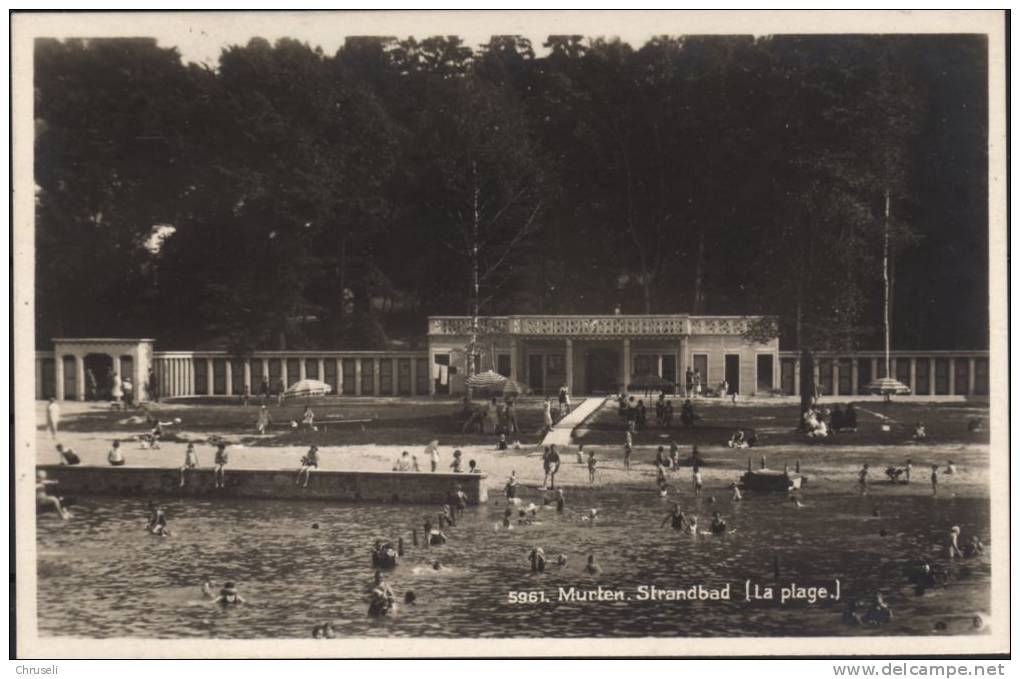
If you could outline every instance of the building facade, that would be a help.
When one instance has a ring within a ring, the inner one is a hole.
[[[657,375],[682,385],[687,368],[700,372],[703,385],[715,389],[725,379],[729,391],[749,396],[770,393],[799,394],[800,365],[798,352],[780,350],[778,339],[762,344],[744,338],[753,317],[680,315],[522,315],[479,318],[473,355],[475,372],[492,370],[530,387],[533,394],[555,394],[563,384],[574,394],[614,394],[638,376]],[[97,338],[55,338],[53,351],[36,352],[36,397],[78,400],[102,395],[90,394],[92,384],[113,373],[132,380],[137,399],[258,394],[264,381],[272,392],[305,378],[324,380],[340,396],[415,396],[464,394],[473,322],[469,316],[429,317],[427,350],[385,351],[262,351],[240,358],[221,351],[156,351],[153,339]],[[913,394],[936,396],[987,396],[990,370],[988,351],[897,351],[892,353],[891,375],[912,388]],[[815,361],[814,382],[823,395],[850,396],[864,393],[864,386],[874,378],[886,376],[883,352],[858,352],[851,354],[818,354]]]

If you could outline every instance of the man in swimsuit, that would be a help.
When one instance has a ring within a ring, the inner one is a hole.
[[[868,488],[869,465],[865,462],[858,474],[859,478],[859,489],[861,495],[866,495]]]
[[[122,451],[120,450],[119,441],[113,440],[112,447],[108,454],[108,461],[111,466],[122,466],[125,464],[125,460]]]
[[[713,518],[710,527],[711,532],[716,535],[725,534],[727,530],[727,525],[724,519],[722,519],[721,514],[717,511],[713,513]]]
[[[550,482],[549,487],[551,489],[555,489],[555,476],[559,469],[560,465],[560,459],[555,444],[552,444],[549,449],[549,453],[547,457],[547,473]]]
[[[602,569],[597,563],[593,554],[590,554],[588,557],[587,563],[584,569],[584,573],[591,575],[597,575],[602,573]]]
[[[671,528],[678,531],[687,529],[688,525],[688,519],[682,511],[677,503],[673,503],[672,506],[671,511],[663,520],[660,525],[660,528],[665,525],[667,521],[671,523]]]

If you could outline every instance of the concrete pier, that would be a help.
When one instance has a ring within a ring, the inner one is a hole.
[[[487,501],[487,491],[482,474],[425,473],[415,472],[312,471],[307,488],[295,484],[296,470],[225,469],[225,488],[214,488],[212,468],[187,470],[184,487],[180,487],[180,471],[174,468],[42,465],[36,469],[46,470],[48,478],[58,481],[57,492],[61,495],[88,495],[206,497],[215,497],[418,504],[443,504],[458,483],[467,496],[468,504],[476,505]]]

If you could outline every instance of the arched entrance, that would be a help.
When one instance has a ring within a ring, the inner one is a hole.
[[[113,368],[113,359],[110,355],[103,353],[91,353],[84,356],[85,374],[85,392],[86,400],[109,400],[112,386],[111,379]]]

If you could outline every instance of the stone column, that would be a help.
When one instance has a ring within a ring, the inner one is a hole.
[[[140,403],[148,400],[147,388],[148,366],[143,360],[143,354],[140,346],[135,353],[134,367],[135,375],[134,383],[135,393],[135,402]]]
[[[302,380],[306,379],[306,357],[299,357],[298,361],[299,365],[299,379]]]
[[[975,374],[976,360],[973,356],[968,359],[968,384],[967,395],[974,395],[975,391],[976,379]]]
[[[832,376],[833,388],[832,386],[833,395],[839,395],[839,358],[837,357],[833,358],[832,370]]]
[[[233,375],[232,362],[229,356],[225,359],[225,391],[227,396],[233,395],[233,390],[232,379]]]
[[[355,358],[355,395],[360,396],[362,395],[362,361],[365,359],[359,358]]]
[[[399,395],[399,359],[395,358],[389,359],[391,363],[391,395],[395,396]]]
[[[871,379],[875,380],[879,378],[878,369],[878,358],[871,358]]]
[[[857,358],[851,358],[851,394],[856,396],[859,392],[858,384],[859,382],[859,367]]]
[[[318,379],[324,382],[326,381],[325,370],[325,358],[318,358]]]
[[[630,349],[631,347],[629,338],[625,338],[623,341],[623,348],[622,357],[623,367],[621,375],[624,392],[627,390],[627,386],[631,381],[630,377],[631,363]]]
[[[280,379],[282,380],[284,389],[286,389],[289,385],[289,378],[287,365],[288,361],[287,361],[286,357],[280,357]],[[270,385],[271,390],[276,388],[276,385]]]
[[[516,339],[510,339],[510,380],[519,381],[518,374],[518,344]]]
[[[377,397],[380,393],[380,388],[381,380],[380,375],[381,359],[377,358],[373,359],[373,395]]]
[[[336,366],[337,386],[337,394],[342,396],[343,392],[343,358],[336,358],[335,361]]]
[[[801,368],[800,361],[799,357],[794,360],[794,387],[793,391],[795,396],[799,396],[801,392],[800,379]]]
[[[812,392],[820,391],[819,387],[820,383],[820,362],[817,356],[813,364],[812,379]]]
[[[123,376],[121,373],[122,368],[121,364],[120,355],[116,355],[111,357],[112,361],[112,372],[117,375],[119,379],[123,382]]]
[[[213,370],[214,366],[214,362],[212,358],[206,358],[206,371],[207,393],[209,395],[214,395],[214,375]]]
[[[85,385],[85,374],[84,357],[75,353],[75,370],[76,382],[75,386],[76,390],[76,400],[83,402],[85,399],[86,386]]]
[[[956,394],[955,376],[956,372],[955,362],[955,358],[948,358],[948,394],[952,395]]]
[[[572,339],[565,339],[566,383],[569,394],[574,394],[573,375],[573,343]]]
[[[251,359],[245,359],[243,365],[243,383],[249,393],[254,393],[254,388],[252,384],[251,363]]]
[[[912,394],[916,394],[917,386],[917,359],[911,356],[910,361],[910,386]]]
[[[54,395],[56,400],[60,401],[65,400],[64,365],[63,356],[55,354],[54,371],[55,387],[55,391]]]

